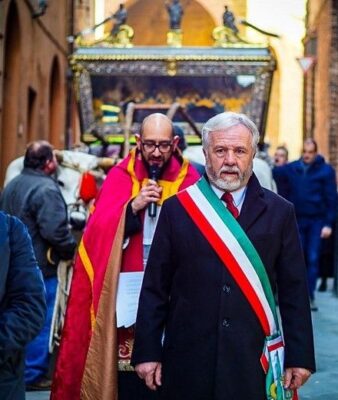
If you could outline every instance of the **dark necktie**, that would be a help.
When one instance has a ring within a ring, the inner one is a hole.
[[[239,212],[237,208],[234,204],[233,196],[229,192],[225,192],[222,196],[221,198],[226,204],[228,209],[235,218],[237,219],[238,215],[239,217]]]

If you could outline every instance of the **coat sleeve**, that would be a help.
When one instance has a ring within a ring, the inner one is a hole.
[[[325,180],[325,184],[323,186],[324,195],[324,199],[327,211],[325,222],[326,226],[332,227],[336,220],[337,200],[337,192],[336,177],[335,170],[328,164],[328,172]]]
[[[166,212],[166,201],[162,207],[152,244],[146,268],[140,296],[138,312],[136,324],[135,339],[131,361],[132,365],[150,361],[161,361],[162,355],[162,339],[169,306],[169,301],[173,272],[175,264],[172,258],[173,251],[170,238],[171,225],[170,220]]]
[[[290,191],[291,193],[290,183],[288,177],[287,168],[289,167],[286,165],[284,166],[277,166],[273,167],[272,172],[273,178],[277,187],[277,193],[283,197],[289,200],[290,200]]]
[[[125,232],[124,233],[124,238],[127,238],[131,236],[136,233],[141,232],[143,228],[143,225],[139,214],[138,212],[135,216],[133,213],[131,205],[132,200],[128,203],[126,211]]]
[[[45,318],[46,312],[45,291],[41,273],[36,262],[30,237],[26,228],[16,217],[9,217],[10,226],[9,231],[9,251],[10,251],[8,271],[6,279],[6,290],[3,298],[1,302],[0,315],[0,366],[14,353],[23,349],[39,332],[43,326]]]
[[[66,206],[60,191],[51,187],[47,187],[41,192],[39,192],[39,200],[36,202],[37,206],[36,215],[41,235],[50,245],[59,258],[65,260],[72,259],[74,255],[76,247],[76,243],[68,227],[67,213]]]

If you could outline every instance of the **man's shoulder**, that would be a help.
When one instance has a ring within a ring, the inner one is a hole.
[[[3,237],[5,233],[3,232],[12,232],[15,230],[17,233],[17,230],[23,231],[25,230],[25,226],[23,222],[20,219],[13,215],[7,214],[6,212],[0,211],[0,228],[1,236]]]
[[[278,208],[287,210],[285,209],[293,208],[293,204],[289,201],[280,195],[270,190],[263,187],[262,186],[262,190],[264,194],[264,200],[268,203],[275,207],[280,207]]]
[[[24,168],[19,174],[9,181],[7,185],[6,186],[10,187],[13,185],[17,184],[19,182],[25,183],[29,182],[30,185],[35,183],[40,185],[43,184],[52,184],[57,185],[57,183],[55,179],[41,171],[34,170],[29,168]]]
[[[8,226],[8,221],[9,215],[2,211],[0,211],[0,228],[1,236],[4,234],[2,233],[6,228],[7,224]]]
[[[21,171],[19,174],[15,176],[7,182],[5,186],[3,191],[7,190],[12,187],[16,185],[17,182],[23,182],[25,181],[25,177]]]
[[[298,159],[293,161],[292,161],[280,166],[274,166],[272,170],[273,170],[273,173],[277,173],[289,172],[293,171],[302,167],[302,164],[300,159]]]
[[[171,196],[164,201],[163,204],[162,208],[163,208],[166,210],[171,213],[174,212],[174,214],[177,210],[181,208],[181,203],[179,199],[179,194],[186,191],[187,188],[184,188],[177,193]]]
[[[302,166],[302,161],[301,159],[297,159],[297,160],[292,161],[280,167],[281,168],[283,168],[287,170],[291,170],[299,168]]]
[[[330,174],[335,174],[335,170],[334,168],[330,163],[326,162],[324,163],[325,167]]]

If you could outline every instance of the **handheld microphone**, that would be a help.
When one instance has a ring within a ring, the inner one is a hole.
[[[160,168],[156,165],[150,165],[149,168],[149,179],[156,181],[158,180],[160,172]],[[155,202],[150,202],[148,206],[148,213],[149,217],[156,217],[157,211],[157,203]]]

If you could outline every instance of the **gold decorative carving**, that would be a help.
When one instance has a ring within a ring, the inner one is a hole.
[[[103,47],[129,48],[134,46],[131,41],[134,35],[134,31],[132,27],[128,25],[124,24],[119,27],[117,33],[113,34],[111,32],[105,35],[101,38],[94,40],[87,40],[80,34],[75,40],[76,45],[79,47],[91,47],[99,45]]]
[[[172,29],[167,32],[167,45],[171,47],[182,47],[183,34],[181,29]]]
[[[213,29],[212,36],[215,41],[214,43],[214,47],[229,47],[229,44],[239,44],[241,45],[249,43],[239,37],[237,33],[236,33],[231,29],[225,26],[218,26]]]
[[[169,76],[175,76],[177,72],[177,63],[175,58],[168,58],[167,63],[167,72]]]

